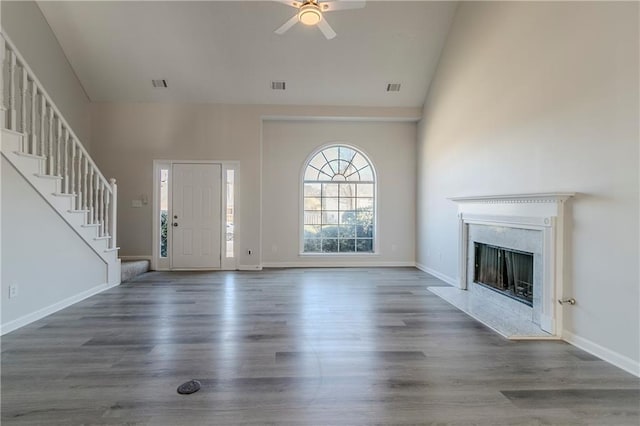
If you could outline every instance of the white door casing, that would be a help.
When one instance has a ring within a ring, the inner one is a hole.
[[[171,269],[188,269],[201,268],[206,269],[221,268],[221,237],[222,183],[221,175],[222,169],[221,164],[199,164],[173,163],[172,168],[172,203],[170,223],[172,227],[171,258]]]

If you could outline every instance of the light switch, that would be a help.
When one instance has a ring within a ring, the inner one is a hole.
[[[133,201],[132,199],[131,206],[133,208],[141,208],[142,206],[142,201],[138,199],[134,199]]]

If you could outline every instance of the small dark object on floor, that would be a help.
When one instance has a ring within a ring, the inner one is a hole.
[[[185,395],[194,393],[201,389],[201,383],[197,380],[191,380],[182,384],[177,388],[177,392],[180,394],[185,394]]]

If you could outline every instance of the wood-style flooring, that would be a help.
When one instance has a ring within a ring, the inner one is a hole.
[[[367,269],[278,269],[254,272],[149,273],[2,337],[1,425],[131,425],[219,425],[242,424],[307,425],[416,424],[465,425],[549,424],[634,425],[640,424],[640,385],[637,378],[563,342],[514,342],[506,340],[426,290],[428,286],[443,285],[440,281],[413,268],[371,268]],[[202,390],[189,396],[176,394],[177,386],[191,378],[202,381]]]

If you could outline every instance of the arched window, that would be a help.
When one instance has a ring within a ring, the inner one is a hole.
[[[303,180],[303,253],[373,253],[375,249],[375,199],[376,189],[375,172],[371,164],[364,154],[352,147],[341,145],[333,145],[322,149],[313,155],[305,166]]]

